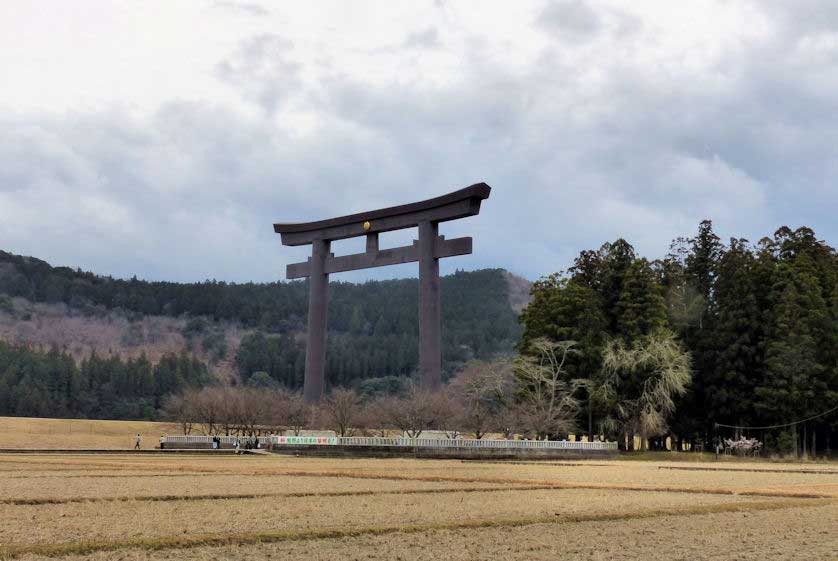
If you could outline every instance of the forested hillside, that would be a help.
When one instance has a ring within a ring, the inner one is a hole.
[[[0,392],[13,398],[0,400],[0,415],[106,416],[113,418],[150,418],[163,393],[186,386],[221,380],[233,383],[282,385],[294,390],[301,385],[304,366],[307,284],[302,282],[236,284],[212,281],[188,284],[115,279],[65,267],[53,267],[42,260],[0,252],[0,338],[10,344],[0,347]],[[373,386],[392,387],[397,379],[413,375],[418,361],[418,280],[406,279],[358,284],[335,282],[330,283],[329,332],[327,377],[330,385],[356,386],[366,379]],[[512,351],[520,336],[520,326],[510,301],[510,275],[497,269],[457,273],[442,278],[443,322],[443,368],[447,377],[471,358],[488,358]],[[181,376],[175,388],[152,381],[162,361],[185,360],[181,354],[202,364],[206,374]],[[94,350],[103,362],[94,377],[85,361]],[[110,383],[95,400],[73,388],[91,388]],[[104,406],[105,401],[133,401],[141,403],[138,407]],[[523,279],[516,279],[518,300]],[[73,362],[79,371],[65,372]],[[110,397],[111,386],[120,389]]]

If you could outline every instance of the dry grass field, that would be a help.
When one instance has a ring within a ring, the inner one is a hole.
[[[733,463],[702,465],[669,462],[589,461],[506,463],[385,459],[323,459],[274,456],[126,455],[0,455],[0,559],[234,559],[243,560],[282,559],[574,559],[838,559],[838,465]]]
[[[134,444],[134,438],[137,433],[141,434],[143,448],[152,448],[158,445],[160,434],[176,434],[181,432],[177,426],[166,423],[135,421],[117,421],[7,417],[0,417],[0,449],[19,448],[32,449],[131,449]]]

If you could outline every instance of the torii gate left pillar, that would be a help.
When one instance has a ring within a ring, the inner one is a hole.
[[[330,242],[323,240],[314,240],[312,244],[311,271],[309,285],[308,334],[306,353],[304,388],[304,398],[310,402],[317,401],[323,393],[324,377],[316,373],[325,372],[326,348],[326,334],[328,303],[328,274],[325,269],[327,260],[329,256]]]
[[[322,396],[325,376],[326,334],[328,299],[328,277],[330,273],[419,261],[419,374],[422,388],[436,391],[441,385],[441,320],[439,258],[472,253],[472,239],[468,237],[447,240],[438,234],[439,223],[478,214],[481,201],[489,197],[491,189],[484,182],[426,201],[309,223],[274,224],[274,230],[282,235],[283,245],[312,245],[312,257],[305,262],[287,265],[287,279],[310,277],[308,331],[304,386],[304,396],[307,402],[315,402]],[[409,246],[379,250],[378,233],[418,226],[419,239]],[[366,249],[364,253],[335,257],[330,251],[330,241],[366,235]]]

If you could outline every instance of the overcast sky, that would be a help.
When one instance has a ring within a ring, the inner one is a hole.
[[[285,263],[306,259],[307,249],[281,247],[273,222],[314,220],[425,199],[484,180],[494,188],[479,216],[440,226],[445,236],[473,235],[474,255],[444,260],[443,271],[501,266],[531,279],[568,267],[577,252],[623,236],[651,259],[664,254],[672,237],[693,234],[700,219],[712,219],[719,235],[759,239],[781,225],[808,225],[831,244],[838,244],[838,3],[831,1],[555,1],[308,2],[160,1],[111,2],[11,0],[0,2],[0,248],[104,274],[166,280],[283,280]],[[416,275],[416,264],[335,276],[347,280]],[[361,251],[363,240],[335,243],[335,253]],[[382,246],[402,244],[415,233],[382,235]]]

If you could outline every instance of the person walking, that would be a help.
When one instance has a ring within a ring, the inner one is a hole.
[[[141,435],[138,433],[136,436],[135,441],[135,445],[134,449],[138,451],[141,447]]]

